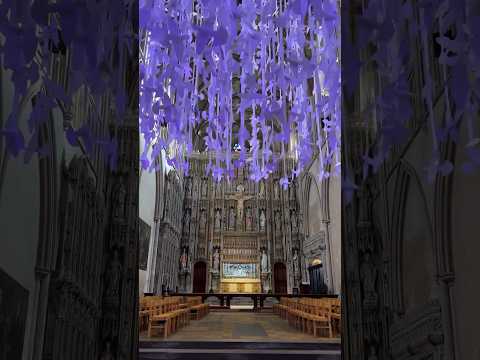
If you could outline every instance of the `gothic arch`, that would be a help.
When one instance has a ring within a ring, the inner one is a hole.
[[[273,267],[274,285],[274,292],[278,294],[281,293],[287,293],[288,286],[288,282],[287,267],[284,262],[275,262]]]
[[[204,261],[198,261],[194,264],[193,271],[193,292],[196,293],[206,292],[207,291],[206,286],[207,288],[207,263]]]
[[[439,281],[441,289],[442,318],[444,326],[444,332],[446,341],[445,346],[445,353],[452,358],[460,358],[459,340],[455,331],[455,325],[457,321],[454,308],[455,304],[455,298],[452,289],[455,279],[455,272],[453,256],[452,231],[453,221],[452,213],[453,205],[454,174],[446,176],[437,175],[435,182],[435,189],[433,207],[434,211],[434,234],[433,234],[436,275]],[[443,151],[444,159],[455,165],[457,152],[456,143],[450,138],[444,146]]]
[[[453,280],[454,276],[454,269],[452,255],[452,227],[451,220],[453,184],[454,176],[443,176],[437,175],[435,182],[435,191],[433,208],[435,209],[434,218],[434,247],[436,263],[437,275],[447,281]],[[453,163],[455,162],[456,148],[455,144],[450,140],[445,146],[445,159]]]
[[[304,230],[306,238],[312,241],[318,241],[322,253],[322,261],[324,265],[325,277],[329,290],[333,290],[334,284],[332,258],[332,250],[329,224],[330,218],[330,178],[324,179],[318,184],[317,179],[310,173],[306,173],[304,180],[304,187],[302,195],[302,201],[304,208]],[[312,200],[312,191],[318,200],[318,205],[319,213],[317,217],[310,209],[310,204]],[[304,277],[308,280],[308,275],[306,269],[308,265],[308,259],[302,269],[304,272]],[[312,232],[312,224],[318,224],[317,234]],[[304,248],[304,255],[307,255]]]
[[[401,316],[405,313],[405,285],[404,277],[405,271],[403,265],[405,253],[405,232],[407,224],[407,217],[408,213],[407,204],[409,200],[414,196],[412,192],[416,190],[420,195],[420,201],[422,205],[429,237],[432,241],[428,244],[433,250],[433,234],[432,223],[427,203],[427,198],[420,180],[416,171],[408,162],[402,160],[397,169],[393,198],[393,210],[391,215],[392,233],[392,240],[391,245],[388,251],[391,260],[390,277],[391,297],[392,307],[397,314]]]
[[[304,186],[301,198],[301,203],[304,208],[303,210],[304,216],[304,234],[307,236],[311,235],[309,230],[310,228],[309,221],[310,217],[309,208],[309,199],[310,189],[312,181],[313,176],[309,173],[305,174],[304,182]]]
[[[98,188],[93,172],[86,158],[82,156],[74,156],[68,165],[63,162],[61,178],[59,214],[60,218],[58,232],[58,246],[55,257],[50,260],[56,264],[49,285],[47,318],[45,332],[45,342],[43,350],[43,356],[57,358],[62,350],[55,347],[56,341],[64,341],[64,337],[68,337],[70,333],[64,331],[59,325],[63,320],[76,324],[82,324],[85,330],[82,341],[95,341],[97,334],[96,326],[101,319],[102,313],[101,301],[103,292],[90,288],[82,280],[87,276],[92,277],[89,281],[101,284],[104,260],[103,252],[105,244],[103,241],[106,215],[105,201],[102,193]],[[80,318],[73,313],[77,311],[81,312],[92,303],[92,313],[84,314]],[[84,257],[80,267],[80,256],[72,256],[78,253],[83,254],[100,254],[96,257]],[[92,348],[88,350],[93,357],[96,349]],[[75,348],[67,350],[74,352]]]

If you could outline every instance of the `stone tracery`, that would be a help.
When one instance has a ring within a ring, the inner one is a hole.
[[[285,257],[293,255],[293,247],[299,248],[303,238],[297,222],[301,214],[293,183],[288,190],[280,190],[279,176],[256,184],[245,176],[247,170],[242,168],[237,170],[231,182],[223,181],[216,183],[212,178],[205,175],[206,160],[200,156],[190,159],[190,173],[184,180],[185,195],[182,216],[189,218],[183,224],[181,247],[187,247],[191,250],[189,254],[193,263],[207,260],[210,264],[208,274],[208,282],[205,290],[219,291],[222,278],[222,263],[255,263],[259,279],[261,273],[268,274],[270,263],[285,262]],[[262,287],[274,290],[274,285],[271,278],[262,277]],[[193,288],[194,274],[190,274],[189,283],[183,283],[183,291],[189,291]],[[301,278],[292,276],[292,281],[288,288],[299,287]],[[201,192],[188,191],[192,183],[200,184]],[[191,231],[190,224],[198,224],[199,232]]]

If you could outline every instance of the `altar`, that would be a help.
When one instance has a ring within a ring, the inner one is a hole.
[[[260,279],[250,278],[225,278],[220,280],[220,291],[223,293],[261,293],[261,284]]]

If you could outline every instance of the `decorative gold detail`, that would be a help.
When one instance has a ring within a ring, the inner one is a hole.
[[[221,293],[261,293],[261,284],[259,279],[243,278],[239,278],[235,279],[221,279]]]

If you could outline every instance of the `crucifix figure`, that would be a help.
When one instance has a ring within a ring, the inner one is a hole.
[[[244,189],[243,185],[238,185],[236,191],[237,189],[237,193],[226,197],[227,200],[236,200],[237,202],[237,222],[242,221],[243,217],[243,212],[244,202],[253,198],[255,197],[253,196],[248,196],[244,195],[244,193],[245,189]]]

